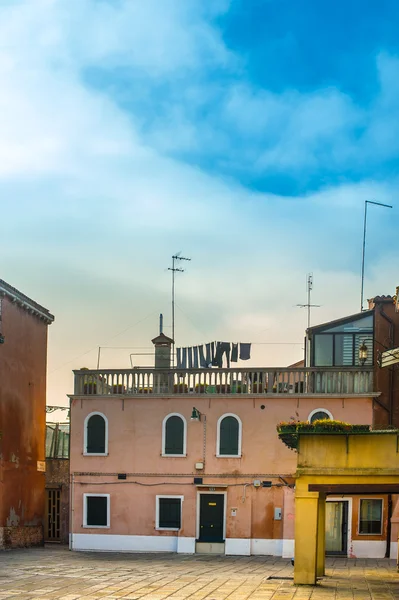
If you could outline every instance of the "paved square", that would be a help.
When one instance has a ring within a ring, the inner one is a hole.
[[[293,568],[288,560],[271,557],[253,557],[188,556],[172,554],[131,554],[72,552],[63,547],[50,547],[0,552],[0,599],[37,600],[51,599],[62,600],[95,600],[144,599],[203,600],[243,600],[249,598],[253,600],[324,600],[337,599],[378,600],[399,598],[399,576],[394,560],[367,560],[327,559],[327,574],[316,587],[303,586],[295,587],[292,582]]]

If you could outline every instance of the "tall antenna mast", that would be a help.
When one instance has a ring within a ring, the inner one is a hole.
[[[179,252],[172,256],[172,267],[167,269],[172,272],[172,337],[173,341],[172,354],[172,367],[174,367],[175,361],[175,272],[184,272],[184,269],[179,268],[175,266],[175,262],[180,260],[191,261],[191,258],[184,257],[180,256],[181,252]]]
[[[311,303],[311,292],[313,288],[313,273],[309,273],[307,276],[307,303],[305,304],[297,304],[297,306],[303,308],[307,308],[307,328],[311,327],[310,326],[311,320],[311,308],[314,307],[320,307],[320,305],[312,304]]]

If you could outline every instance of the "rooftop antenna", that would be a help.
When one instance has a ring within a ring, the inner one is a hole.
[[[191,258],[181,256],[181,251],[172,256],[172,267],[167,269],[172,272],[172,337],[173,341],[172,354],[172,367],[174,367],[175,361],[175,272],[184,272],[184,269],[179,268],[175,266],[176,261],[180,261],[182,260],[187,261],[191,261]]]
[[[297,306],[303,308],[307,308],[307,327],[309,330],[311,319],[311,308],[314,307],[320,307],[320,305],[313,304],[312,305],[310,301],[311,299],[311,292],[313,288],[313,273],[309,273],[307,276],[307,303],[305,304],[297,304]]]

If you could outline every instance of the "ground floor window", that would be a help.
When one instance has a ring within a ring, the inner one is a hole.
[[[84,494],[84,527],[105,528],[110,526],[110,494]]]
[[[382,534],[382,523],[383,503],[382,499],[360,499],[359,522],[359,534],[378,535]]]
[[[181,529],[182,504],[183,496],[156,496],[156,529],[178,530]]]

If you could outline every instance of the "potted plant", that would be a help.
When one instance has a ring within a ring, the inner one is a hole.
[[[112,390],[113,388],[113,394],[121,394],[125,393],[125,386],[121,384],[114,384]]]
[[[174,393],[188,393],[188,385],[183,383],[178,383],[180,384],[174,384]]]
[[[142,387],[144,388],[139,388],[138,392],[141,394],[149,394],[153,392],[152,388],[150,387]]]
[[[204,383],[197,383],[195,386],[195,393],[206,393],[208,385]]]
[[[219,384],[217,385],[216,386],[216,392],[219,393],[223,394],[227,394],[231,393],[231,386],[228,384]]]

